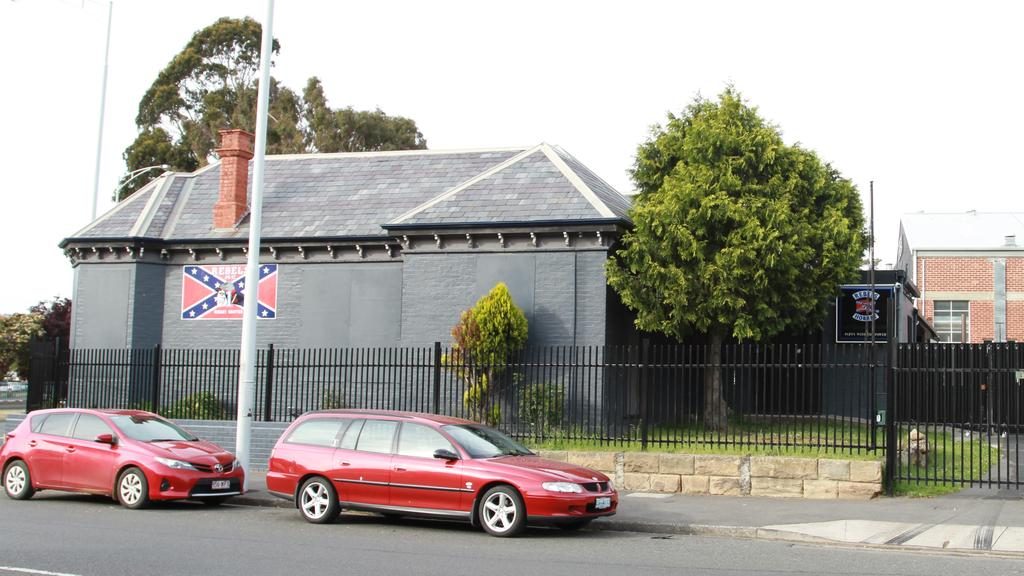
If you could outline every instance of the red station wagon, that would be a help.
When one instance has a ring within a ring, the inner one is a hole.
[[[377,512],[389,516],[414,516],[467,520],[495,536],[512,536],[522,531],[527,524],[552,524],[567,529],[579,529],[597,517],[615,515],[619,495],[606,474],[571,464],[543,459],[497,430],[467,420],[427,414],[349,410],[310,412],[297,419],[281,436],[271,455],[266,481],[269,492],[293,501],[307,522],[326,523],[333,521],[342,508]]]
[[[0,448],[0,465],[5,493],[12,499],[28,499],[37,491],[47,489],[109,495],[128,508],[142,508],[151,500],[195,499],[214,505],[242,492],[244,473],[234,456],[213,443],[201,440],[158,415],[142,411],[120,410],[56,409],[34,411],[13,431],[7,434],[6,441]]]

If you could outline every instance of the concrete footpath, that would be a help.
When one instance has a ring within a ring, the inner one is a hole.
[[[1024,491],[971,489],[955,495],[932,498],[879,498],[867,501],[711,496],[689,496],[677,494],[621,493],[618,514],[596,520],[592,525],[593,529],[765,539],[860,546],[943,550],[1024,557]],[[253,472],[250,477],[249,492],[231,500],[236,505],[292,507],[291,502],[270,495],[265,488],[265,473]]]

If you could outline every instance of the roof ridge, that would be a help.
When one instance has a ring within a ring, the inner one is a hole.
[[[417,206],[396,218],[388,222],[383,226],[399,224],[420,212],[424,211],[481,181],[482,181],[532,155],[547,145],[543,143],[523,151],[477,175]]]
[[[151,193],[157,182],[163,179],[167,173],[164,173],[155,179],[148,182],[141,188],[133,193],[125,199],[117,203],[98,217],[93,220],[70,237],[80,237],[99,225],[103,223],[118,212],[135,203],[147,193]],[[145,199],[148,203],[149,198]]]
[[[615,213],[611,210],[608,206],[585,182],[576,171],[572,169],[558,153],[549,144],[542,144],[541,148],[545,155],[559,170],[562,174],[592,206],[602,216],[608,218],[616,217]],[[574,157],[573,160],[578,162]]]
[[[271,155],[265,156],[266,160],[289,160],[346,158],[363,157],[415,156],[420,155],[427,156],[436,155],[492,153],[518,151],[524,151],[531,147],[516,146],[514,147],[480,148],[460,149],[423,149],[376,151],[320,153],[321,152]]]

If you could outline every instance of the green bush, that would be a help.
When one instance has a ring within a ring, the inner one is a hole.
[[[552,431],[561,427],[564,414],[565,392],[563,386],[544,383],[536,383],[525,387],[520,391],[519,406],[520,420],[530,425],[531,429],[535,435]]]
[[[225,409],[217,396],[209,392],[200,392],[181,399],[177,401],[169,407],[161,410],[160,414],[169,419],[221,420],[225,418]]]
[[[505,283],[498,283],[488,294],[478,300],[474,307],[462,313],[459,321],[452,330],[453,345],[450,353],[441,360],[466,386],[462,396],[469,418],[483,423],[496,424],[501,419],[501,410],[496,398],[510,356],[524,347],[528,333],[527,319],[521,309],[516,306]]]
[[[333,409],[343,409],[348,407],[342,392],[332,390],[328,390],[323,393],[320,405],[320,409],[324,410]]]

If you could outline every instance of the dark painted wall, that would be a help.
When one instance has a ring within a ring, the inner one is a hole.
[[[130,345],[129,332],[130,320],[129,315],[131,294],[133,285],[133,264],[111,263],[79,265],[75,271],[75,285],[72,312],[72,347],[83,348],[123,348]]]

